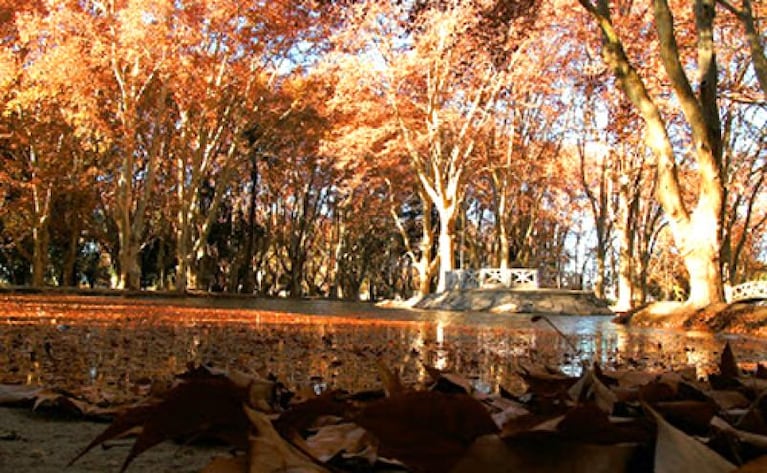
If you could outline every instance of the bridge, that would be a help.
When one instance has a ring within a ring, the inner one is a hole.
[[[752,301],[767,300],[767,281],[749,281],[736,286],[725,286],[725,298],[728,303],[748,301]]]
[[[510,268],[506,269],[494,268],[484,268],[476,270],[460,269],[446,272],[446,290],[457,290],[481,288],[495,288],[500,287],[522,289],[536,289],[540,287],[539,280],[539,273],[537,269],[525,268]]]

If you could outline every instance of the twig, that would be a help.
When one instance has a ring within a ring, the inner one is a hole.
[[[573,351],[574,355],[578,354],[580,350],[576,347],[568,337],[552,322],[546,316],[542,315],[536,315],[531,318],[531,321],[535,323],[541,320],[545,321],[549,326],[553,328],[556,332],[568,345]]]

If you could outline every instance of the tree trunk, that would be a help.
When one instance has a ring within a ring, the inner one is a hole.
[[[121,289],[136,290],[140,289],[140,266],[138,262],[139,250],[139,245],[130,235],[126,235],[121,238],[119,257],[120,268],[118,286]]]
[[[32,193],[34,209],[32,234],[33,240],[32,267],[32,287],[42,287],[45,283],[45,274],[49,260],[48,256],[50,236],[49,229],[50,210],[52,195],[52,184],[48,184],[46,188],[41,189],[39,183],[34,181],[37,176],[38,156],[34,146],[30,146],[29,155],[32,172]]]
[[[196,245],[196,247],[187,257],[188,260],[185,275],[187,284],[187,288],[201,289],[201,282],[204,271],[203,264],[206,254],[206,250],[204,246]]]
[[[185,162],[180,152],[176,159],[176,196],[178,203],[178,209],[176,215],[176,258],[177,262],[175,284],[175,292],[184,293],[188,286],[187,274],[189,269],[189,251],[190,237],[187,199],[186,174]]]
[[[605,299],[605,285],[606,263],[606,252],[604,247],[597,247],[596,258],[596,274],[594,284],[594,292],[595,296],[601,299]]]
[[[303,294],[303,263],[298,259],[294,259],[291,265],[289,294],[293,298],[300,298]]]
[[[504,269],[508,269],[511,264],[510,242],[507,218],[507,204],[508,194],[507,179],[498,176],[500,172],[509,173],[508,169],[503,169],[503,171],[495,170],[492,175],[493,181],[493,188],[495,200],[496,214],[495,226],[498,246],[496,255],[497,267]]]
[[[437,292],[442,292],[446,290],[446,285],[447,273],[455,269],[454,241],[455,237],[455,214],[448,209],[444,208],[438,209],[440,217],[440,231],[438,239],[439,270]]]
[[[619,197],[619,213],[618,222],[615,229],[619,247],[619,260],[617,292],[618,297],[614,309],[617,312],[625,312],[633,309],[634,291],[634,287],[632,275],[633,250],[632,246],[629,206],[626,200],[627,198],[623,188],[627,186],[622,186],[621,193]]]
[[[64,258],[62,270],[62,278],[61,285],[68,287],[74,287],[76,284],[76,264],[78,252],[78,246],[80,234],[80,220],[75,217],[72,222]]]
[[[158,254],[157,258],[158,270],[158,274],[157,289],[163,291],[165,290],[166,286],[166,252],[165,243],[164,239],[158,239]]]
[[[723,6],[736,16],[737,16],[743,25],[747,41],[748,41],[750,50],[752,63],[756,77],[763,94],[767,99],[767,58],[762,42],[762,37],[756,26],[751,0],[742,0],[742,8],[738,9],[728,1],[720,0],[716,3]]]
[[[345,209],[338,208],[339,215],[336,226],[337,240],[333,246],[332,263],[330,270],[331,274],[330,298],[335,299],[344,299],[343,274],[343,265],[340,263],[343,256],[347,231],[346,226]]]
[[[723,288],[720,274],[720,259],[719,228],[714,221],[718,222],[718,211],[716,216],[712,216],[712,209],[699,209],[700,213],[694,214],[690,222],[690,227],[685,233],[687,238],[682,240],[679,245],[689,277],[690,293],[687,302],[697,307],[702,307],[716,300],[723,301]]]
[[[189,264],[189,256],[188,245],[189,239],[188,232],[188,228],[182,214],[186,213],[180,209],[178,219],[178,226],[176,232],[176,257],[177,263],[176,268],[175,291],[181,293],[185,292],[189,284],[188,280]]]
[[[242,289],[242,293],[253,294],[255,286],[255,275],[253,261],[256,232],[255,212],[257,203],[257,193],[258,177],[257,158],[253,151],[251,157],[251,171],[250,175],[251,183],[251,189],[248,213],[248,219],[246,223],[247,229],[246,233],[245,250],[243,258],[244,269],[243,274]]]
[[[45,286],[45,277],[48,261],[48,251],[49,233],[47,223],[47,217],[37,218],[32,233],[33,237],[32,286],[37,288]]]
[[[422,297],[431,293],[431,280],[430,261],[425,258],[420,258],[415,264],[418,274],[417,296]],[[428,245],[431,245],[430,241]]]
[[[420,246],[420,255],[416,264],[418,272],[418,296],[425,296],[431,292],[431,281],[433,274],[432,248],[433,244],[433,234],[431,229],[432,223],[432,216],[431,218],[432,206],[428,200],[422,198],[423,206],[423,213],[422,232]]]
[[[431,292],[431,281],[437,260],[432,260],[433,235],[432,228],[432,216],[433,204],[422,187],[418,191],[418,197],[422,206],[421,238],[417,250],[414,248],[407,229],[403,224],[398,213],[398,205],[394,201],[393,192],[389,198],[389,211],[401,238],[411,265],[408,269],[407,279],[411,278],[413,266],[417,272],[416,293],[414,297],[423,297]],[[391,183],[387,181],[390,189],[392,189]]]

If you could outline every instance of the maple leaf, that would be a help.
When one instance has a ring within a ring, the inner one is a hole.
[[[468,395],[423,391],[415,391],[374,402],[364,408],[354,421],[377,437],[380,442],[379,455],[398,459],[416,471],[433,472],[447,472],[463,455],[476,438],[486,434],[495,433],[499,430],[489,413],[481,403]]]
[[[195,378],[181,383],[166,393],[161,401],[134,407],[119,415],[107,429],[98,436],[69,463],[70,466],[94,447],[129,431],[137,427],[141,427],[141,431],[119,471],[125,471],[133,459],[148,449],[166,440],[193,435],[208,434],[222,439],[239,448],[247,448],[249,423],[242,409],[248,397],[248,390],[223,377],[211,377],[209,378]]]

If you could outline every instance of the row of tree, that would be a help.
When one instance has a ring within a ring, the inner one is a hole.
[[[761,275],[767,202],[763,190],[766,150],[764,36],[758,32],[763,6],[728,2],[653,0],[654,10],[630,1],[424,0],[410,2],[287,0],[242,3],[234,0],[0,2],[0,278],[12,284],[145,287],[358,298],[363,288],[372,296],[403,297],[445,288],[445,272],[457,267],[537,267],[557,285],[572,275],[587,275],[598,295],[615,295],[625,307],[653,298],[686,298],[699,306],[722,298],[722,286]]]

